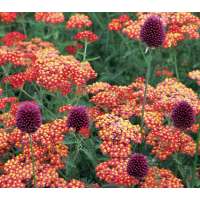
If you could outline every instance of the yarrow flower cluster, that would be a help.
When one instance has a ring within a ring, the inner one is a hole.
[[[138,179],[128,175],[126,167],[128,162],[128,159],[127,159],[114,158],[107,161],[100,163],[96,168],[96,174],[100,179],[105,181],[110,184],[112,184],[129,187],[136,185],[140,184],[139,183]]]
[[[151,130],[146,139],[146,143],[152,146],[153,147],[151,153],[155,155],[158,159],[163,160],[165,160],[174,153],[178,153],[178,152],[192,156],[194,155],[195,151],[195,143],[191,136],[190,136],[171,126],[161,126],[155,128]]]
[[[75,55],[78,51],[78,50],[83,48],[83,45],[82,45],[78,43],[77,44],[71,45],[66,46],[65,49],[68,54]]]
[[[74,37],[75,41],[76,40],[86,41],[90,43],[97,41],[99,38],[96,34],[90,31],[89,31],[85,30],[87,31],[78,32]]]
[[[200,70],[196,70],[192,71],[188,73],[188,77],[196,81],[199,86],[200,84]]]
[[[123,15],[122,15],[115,19],[111,19],[113,20],[108,24],[108,29],[114,31],[120,31],[123,27],[128,25],[130,21],[131,21],[129,16],[125,14]]]
[[[4,78],[2,82],[9,82],[14,88],[18,88],[23,87],[26,80],[30,82],[34,81],[40,85],[51,91],[59,91],[64,95],[70,92],[73,85],[80,87],[86,84],[88,80],[92,79],[96,77],[96,73],[92,68],[89,62],[81,62],[76,59],[72,56],[66,56],[60,55],[57,49],[50,43],[41,41],[36,38],[31,40],[30,42],[23,42],[17,43],[17,46],[13,48],[13,46],[9,47],[2,47],[2,52],[0,55],[0,63],[12,63],[15,65],[22,65],[26,67],[25,71],[10,75]],[[31,48],[35,49],[31,52],[26,52]],[[18,54],[19,50],[21,52]]]
[[[34,38],[29,41],[19,41],[15,44],[14,42],[13,45],[15,46],[5,46],[5,45],[0,47],[0,62],[2,65],[5,64],[10,63],[14,65],[14,67],[22,66],[27,67],[31,65],[35,60],[38,54],[37,53],[38,51],[43,49],[45,48],[49,49],[49,48],[53,49],[54,45],[52,43],[43,41],[39,38]]]
[[[131,147],[130,142],[132,141],[135,143],[141,143],[142,137],[139,131],[139,126],[135,125],[135,126],[131,124],[128,120],[124,120],[121,118],[111,114],[105,114],[97,117],[96,122],[96,127],[100,129],[98,134],[103,141],[100,147],[103,154],[108,154],[111,158],[110,160],[104,163],[99,164],[96,169],[97,175],[100,179],[105,180],[109,183],[114,183],[114,184],[130,186],[132,184],[136,184],[137,182],[135,178],[130,177],[127,172],[126,167],[127,163],[127,159],[131,153]],[[112,167],[113,174],[112,176],[107,168],[108,168],[111,163]],[[126,165],[121,168],[124,162]],[[126,178],[128,180],[125,180],[125,176]]]
[[[11,23],[15,21],[17,16],[17,13],[15,12],[0,12],[0,21],[4,23]]]
[[[15,32],[10,32],[5,35],[5,36],[0,39],[0,41],[4,43],[4,45],[8,46],[12,46],[16,44],[17,42],[25,40],[27,37],[27,36],[19,32],[13,31]]]
[[[151,167],[153,168],[150,168],[146,177],[145,176],[145,181],[141,185],[142,188],[182,188],[183,186],[183,184],[181,180],[175,177],[171,171],[167,169],[160,169],[156,167]]]
[[[165,80],[159,83],[156,87],[156,91],[154,91],[158,94],[157,97],[158,97],[155,102],[155,105],[157,108],[162,110],[169,115],[170,115],[174,107],[177,103],[178,102],[183,101],[187,101],[192,107],[197,116],[200,111],[199,106],[199,102],[198,95],[191,89],[187,87],[182,83],[178,81],[174,78],[166,78]]]
[[[173,77],[173,72],[170,71],[168,67],[162,67],[160,70],[160,68],[156,70],[155,75],[158,77],[164,77],[162,76],[169,77]]]
[[[39,12],[35,13],[35,20],[39,22],[41,22],[53,24],[58,24],[64,22],[65,18],[64,20],[64,14],[61,12]]]
[[[66,28],[69,29],[81,29],[83,28],[92,26],[93,23],[92,22],[88,16],[84,14],[74,14],[76,15],[72,15],[69,19],[66,24]]]

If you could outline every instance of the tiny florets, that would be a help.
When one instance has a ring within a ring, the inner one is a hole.
[[[172,112],[171,118],[172,118],[173,123],[175,127],[180,129],[183,130],[184,130],[191,127],[195,121],[195,115],[193,109],[190,104],[185,101],[181,101],[176,105],[175,106]]]
[[[140,37],[142,41],[146,43],[149,47],[158,47],[162,45],[164,41],[165,37],[165,33],[163,24],[159,17],[155,16],[152,16],[148,18],[147,19],[144,23],[141,29],[140,33]]]
[[[74,108],[69,112],[69,114],[67,122],[67,127],[69,128],[73,128],[77,131],[78,131],[83,128],[88,128],[89,124],[89,119],[88,114],[85,107],[83,106],[78,106]]]
[[[28,102],[23,102],[20,104],[16,113],[16,125],[22,132],[33,133],[41,126],[42,120],[41,114],[39,106],[35,103],[34,102],[30,102],[26,101]]]
[[[148,164],[146,158],[143,154],[136,153],[132,155],[128,162],[127,167],[127,171],[129,175],[134,177],[138,179],[140,179],[146,176],[148,171]]]

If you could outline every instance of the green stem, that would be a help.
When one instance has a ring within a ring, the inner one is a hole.
[[[173,50],[174,63],[175,67],[175,72],[177,80],[179,80],[180,79],[178,70],[177,61],[176,50]]]
[[[33,147],[32,142],[32,138],[31,134],[29,134],[30,146],[31,154],[32,166],[32,170],[34,182],[34,187],[36,188],[37,187],[36,180],[35,165],[35,161]]]
[[[193,166],[192,171],[192,187],[195,187],[196,183],[196,171],[198,160],[198,153],[199,147],[200,133],[200,128],[197,134],[196,145],[196,152],[195,153]]]
[[[147,65],[147,69],[145,81],[145,86],[144,95],[142,107],[142,114],[141,123],[140,130],[141,134],[143,132],[144,124],[144,120],[145,108],[147,96],[148,86],[149,81],[151,72],[151,64],[152,58],[151,51],[149,48],[150,53],[149,51],[149,59],[146,59],[146,57],[143,51],[142,50],[141,48],[142,53],[144,58]]]
[[[87,48],[88,44],[87,40],[85,40],[84,47],[83,61],[87,60],[86,59],[87,53]]]

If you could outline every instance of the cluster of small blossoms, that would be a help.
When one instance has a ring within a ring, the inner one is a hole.
[[[163,43],[163,47],[166,48],[177,46],[178,42],[187,39],[198,39],[199,35],[198,31],[200,26],[200,19],[191,13],[181,12],[183,13],[166,13],[162,12],[164,13],[137,13],[137,20],[128,19],[128,17],[126,23],[121,23],[120,24],[119,19],[113,19],[109,25],[108,24],[109,30],[113,30],[117,31],[122,30],[120,31],[131,39],[140,40],[140,34],[141,28],[145,21],[145,20],[151,16],[159,16],[164,25],[166,32],[166,36],[164,41]]]
[[[0,120],[1,124],[5,127],[3,128],[9,128],[15,125],[15,118],[16,106],[18,103],[17,104],[18,99],[15,97],[4,97],[0,98],[0,110],[3,111],[1,115],[0,113]],[[10,107],[10,110],[7,112],[5,112],[6,107],[9,103]],[[2,95],[3,91],[0,87],[0,95]]]
[[[11,23],[15,21],[17,16],[17,13],[15,12],[0,12],[0,21],[4,23]]]
[[[132,154],[131,145],[131,140],[135,143],[141,143],[142,139],[142,135],[140,132],[140,125],[132,125],[130,122],[112,114],[108,114],[101,115],[96,118],[96,122],[95,124],[99,131],[98,133],[99,137],[102,141],[100,145],[100,149],[102,153],[108,155],[110,158],[110,160],[100,164],[96,167],[97,176],[101,179],[111,184],[121,185],[128,186],[134,185],[138,183],[136,179],[128,175],[125,169],[128,161],[128,157]]]
[[[4,129],[0,129],[0,155],[2,155],[10,149],[11,145],[9,143],[9,133],[8,135]]]
[[[173,72],[169,71],[168,67],[164,67],[161,69],[156,70],[155,75],[158,77],[164,77],[162,76],[167,77],[173,77]]]
[[[41,22],[53,24],[58,24],[64,22],[65,18],[64,19],[64,14],[61,12],[39,12],[35,13],[35,19],[36,21]]]
[[[100,164],[96,167],[96,174],[101,180],[105,181],[110,184],[120,185],[123,186],[130,187],[138,184],[139,182],[137,179],[131,176],[129,176],[126,170],[127,162],[128,164],[128,159],[118,158],[113,158]]]
[[[38,84],[51,91],[59,91],[63,94],[70,93],[72,85],[76,85],[78,88],[86,84],[87,81],[96,77],[96,73],[92,68],[89,62],[81,62],[77,60],[72,56],[66,56],[60,55],[57,49],[50,43],[42,41],[36,38],[31,40],[30,42],[18,42],[16,47],[13,48],[13,46],[9,47],[3,46],[0,50],[0,63],[5,63],[9,62],[17,66],[25,66],[25,71],[10,75],[4,78],[2,82],[9,82],[14,88],[18,88],[23,87],[26,80],[30,82],[34,81]]]
[[[90,31],[86,30],[85,31],[79,32],[74,36],[75,41],[76,40],[87,41],[89,43],[91,43],[97,41],[99,38],[96,34]]]
[[[85,188],[86,186],[84,182],[77,180],[74,179],[70,181],[67,183],[67,188]]]
[[[83,45],[82,45],[78,43],[74,43],[76,44],[66,46],[65,49],[68,54],[75,55],[76,54],[78,50],[83,48]]]
[[[200,70],[196,70],[192,71],[188,73],[188,77],[196,81],[199,86],[200,84]]]
[[[132,141],[135,143],[141,143],[142,139],[142,135],[139,130],[141,130],[140,129],[139,125],[133,125],[128,121],[130,120],[125,120],[120,117],[110,114],[107,113],[96,118],[96,122],[95,124],[98,129],[100,129],[98,134],[101,140],[114,142],[123,143],[128,145]],[[115,156],[110,156],[113,157],[119,157],[121,156],[117,155]],[[126,157],[127,156],[123,156],[121,157]]]
[[[171,112],[173,108],[176,104],[177,102],[184,101],[188,102],[193,108],[196,115],[198,115],[200,112],[200,102],[197,94],[191,89],[185,86],[185,85],[178,81],[174,78],[166,78],[165,80],[160,83],[156,86],[155,91],[157,93],[157,97],[158,97],[155,102],[155,107],[157,107],[157,109],[161,109],[167,116],[167,113],[171,113]]]
[[[188,135],[173,127],[169,126],[160,126],[151,130],[146,139],[146,143],[154,147],[153,148],[151,152],[151,153],[155,155],[158,159],[163,160],[167,159],[168,157],[174,153],[178,153],[176,152],[187,154],[191,156],[193,156],[195,152],[195,143],[191,136]]]
[[[114,114],[123,118],[124,119],[128,119],[133,116],[140,116],[141,114],[142,107],[142,103],[144,91],[144,79],[140,78],[139,77],[136,81],[127,86],[119,86],[111,85],[107,83],[101,83],[103,82],[93,84],[88,86],[87,89],[88,92],[95,95],[89,100],[93,103],[98,107],[108,112],[108,111]],[[149,87],[147,97],[148,102],[150,103],[155,99],[155,95],[154,88],[149,85]],[[151,106],[148,107],[150,108],[146,108],[146,111],[155,111],[155,109]]]
[[[11,97],[7,98],[11,100],[9,100],[9,104],[11,101],[10,110],[8,112],[4,112],[1,114],[0,115],[0,122],[3,124],[4,128],[8,128],[6,129],[12,128],[15,124],[16,122],[15,115],[18,103],[19,102],[15,102],[18,100],[14,97]]]
[[[141,185],[142,188],[180,188],[184,187],[181,180],[174,176],[172,172],[170,170],[161,168],[162,169],[160,169],[156,167],[151,167],[148,171],[147,177],[146,175],[144,182]]]
[[[77,13],[77,14],[71,16],[67,22],[66,25],[66,29],[80,29],[92,26],[93,23],[92,22],[89,17],[90,16],[84,15],[86,14],[81,14]]]
[[[15,32],[10,32],[5,35],[5,36],[0,39],[0,41],[4,43],[4,45],[8,46],[12,46],[18,42],[21,41],[25,40],[27,37],[27,36],[19,32],[13,31]]]
[[[51,48],[55,47],[54,46],[52,43],[43,41],[39,38],[34,38],[29,41],[17,41],[19,42],[15,43],[15,37],[11,37],[9,43],[11,44],[12,42],[13,46],[8,46],[4,45],[0,47],[0,64],[4,65],[2,64],[10,63],[14,65],[14,67],[18,66],[22,66],[27,67],[31,65],[35,60],[37,56],[37,52],[42,49]]]
[[[99,38],[95,33],[89,30],[85,30],[85,29],[90,28],[93,24],[93,23],[89,17],[88,15],[77,13],[70,17],[66,23],[66,29],[69,30],[75,30],[76,32],[76,33],[73,37],[73,42],[76,44],[71,45],[67,45],[66,48],[65,48],[68,53],[72,55],[76,55],[77,52],[85,46],[81,45],[81,43],[83,43],[87,46],[89,44],[94,42],[98,40]],[[85,54],[87,52],[84,52],[84,53]]]
[[[148,85],[147,101],[146,101],[144,117],[145,125],[149,128],[154,128],[163,124],[165,117],[169,117],[175,105],[180,101],[185,101],[191,104],[193,108],[196,115],[198,115],[200,111],[200,102],[198,96],[192,89],[188,88],[183,84],[174,78],[167,78],[158,84],[155,88],[150,85]],[[144,90],[144,78],[137,78],[134,82],[127,86],[114,86],[107,83],[95,83],[91,85],[87,86],[87,92],[93,94],[90,101],[96,105],[96,107],[105,112],[109,112],[116,115],[121,117],[124,119],[128,119],[133,116],[141,117],[142,111],[142,106]]]
[[[80,87],[86,84],[88,80],[92,79],[96,77],[96,73],[95,72],[92,68],[89,62],[81,62],[77,60],[72,56],[52,55],[51,52],[45,56],[44,55],[42,51],[41,53],[41,57],[40,57],[35,61],[35,65],[37,68],[37,73],[36,83],[37,83],[42,86],[51,91],[59,91],[64,95],[68,94],[71,90],[72,85],[77,85],[75,86]]]
[[[93,23],[89,17],[88,15],[78,13],[71,16],[66,23],[66,29],[69,30],[74,30],[79,31],[73,36],[73,40],[75,40],[75,45],[69,45],[65,48],[68,53],[74,55],[78,52],[79,49],[83,48],[83,46],[77,42],[82,42],[92,43],[98,40],[99,38],[96,34],[89,30],[85,30],[85,29],[90,27],[94,24]]]
[[[124,27],[128,26],[132,21],[128,15],[124,14],[125,15],[122,15],[115,19],[111,19],[113,20],[108,24],[108,29],[112,31],[119,31]]]

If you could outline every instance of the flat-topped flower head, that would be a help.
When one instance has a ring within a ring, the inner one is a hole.
[[[39,127],[40,127],[42,122],[42,118],[40,108],[37,104],[33,102],[26,101],[21,103],[20,104],[16,113],[16,126],[23,132],[29,133],[33,133],[36,132]]]
[[[164,27],[162,22],[158,16],[150,16],[150,17],[146,19],[146,20],[141,28],[140,35],[141,40],[147,44],[148,46],[153,48],[161,46],[163,44],[165,37],[165,32]]]
[[[127,165],[127,172],[129,175],[134,177],[138,179],[141,179],[147,175],[148,169],[148,165],[146,157],[142,154],[138,153],[134,153],[130,158]]]
[[[88,114],[85,107],[83,106],[76,106],[78,107],[74,107],[69,113],[67,123],[67,127],[69,128],[73,128],[77,131],[78,131],[83,128],[88,128],[89,124],[89,119]]]
[[[183,130],[184,130],[191,127],[195,121],[195,116],[194,111],[191,105],[185,101],[181,101],[176,105],[175,106],[172,112],[171,118],[172,118],[173,123],[175,127],[180,129]]]

